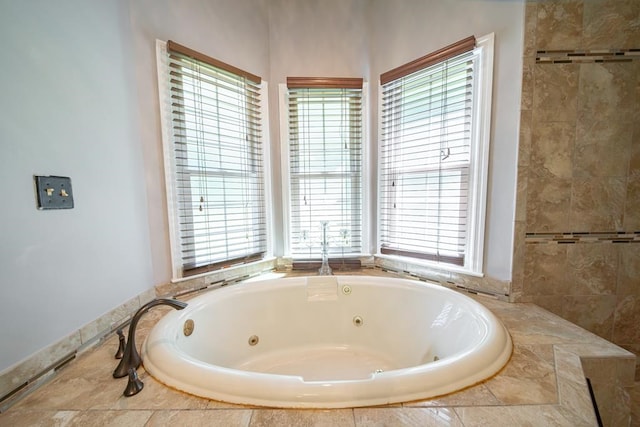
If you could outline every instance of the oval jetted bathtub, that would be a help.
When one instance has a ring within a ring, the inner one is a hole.
[[[155,325],[142,347],[143,367],[160,382],[191,394],[234,403],[289,408],[338,408],[386,404],[427,398],[445,394],[476,384],[496,374],[509,360],[512,349],[511,339],[504,326],[488,309],[465,295],[442,287],[411,280],[383,277],[351,276],[318,276],[267,280],[229,286],[192,298],[184,310],[170,312]]]

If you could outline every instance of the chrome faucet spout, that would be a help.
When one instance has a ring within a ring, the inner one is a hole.
[[[322,249],[322,263],[320,268],[318,272],[319,275],[332,275],[332,270],[329,264],[328,256],[329,250],[329,246],[327,233],[328,225],[328,221],[321,221],[322,231],[322,239],[321,243]]]
[[[128,337],[122,358],[113,373],[113,378],[121,378],[129,375],[130,368],[136,369],[141,365],[142,361],[135,344],[135,333],[138,322],[143,315],[153,307],[160,305],[167,305],[179,310],[185,309],[187,303],[173,299],[159,298],[151,301],[142,306],[134,315],[129,326]]]

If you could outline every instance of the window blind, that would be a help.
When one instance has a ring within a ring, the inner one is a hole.
[[[473,43],[469,43],[471,38],[436,52],[436,60],[422,59],[409,64],[424,63],[424,68],[408,67],[407,73],[396,70],[381,75],[382,89],[380,189],[380,252],[464,266],[467,242],[468,222],[471,129],[473,116],[474,66]]]
[[[183,276],[187,276],[261,258],[266,251],[266,215],[265,211],[260,114],[260,78],[189,49],[169,40],[167,44],[167,56],[171,118],[175,209]]]
[[[329,255],[342,256],[362,253],[362,79],[304,78],[288,78],[288,109],[290,180],[290,241],[291,255],[298,259],[319,258],[321,253],[322,222],[328,222]]]

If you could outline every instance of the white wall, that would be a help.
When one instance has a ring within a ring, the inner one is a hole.
[[[0,178],[3,193],[0,213],[0,281],[2,292],[0,318],[0,371],[53,343],[152,286],[145,190],[136,106],[127,2],[116,0],[22,1],[0,0],[0,48],[3,57],[0,75]],[[74,210],[37,211],[33,174],[71,176],[75,202]]]
[[[187,2],[176,0],[130,0],[131,26],[134,38],[136,87],[139,103],[137,107],[141,126],[141,138],[144,154],[144,165],[148,207],[148,227],[152,251],[153,275],[153,285],[168,283],[171,278],[171,265],[168,221],[162,147],[155,46],[157,39],[165,41],[171,40],[262,77],[268,81],[269,67],[269,47],[267,10],[265,0],[191,0]]]
[[[471,35],[478,37],[493,32],[495,37],[493,103],[487,222],[485,242],[485,272],[488,276],[501,280],[511,280],[513,240],[513,230],[515,215],[515,191],[517,167],[518,132],[521,88],[524,9],[524,2],[515,0],[459,0],[453,1],[431,0],[404,0],[400,1],[371,0],[371,81],[377,81],[380,74]],[[372,121],[376,124],[377,112],[373,109]],[[371,94],[377,100],[377,91]],[[377,139],[375,132],[371,135]]]
[[[368,27],[368,0],[269,0],[270,84],[270,109],[271,149],[274,187],[273,202],[276,209],[274,217],[275,255],[284,256],[284,243],[282,229],[282,196],[280,160],[281,150],[279,126],[278,85],[285,83],[287,77],[366,77],[368,73],[369,34]]]

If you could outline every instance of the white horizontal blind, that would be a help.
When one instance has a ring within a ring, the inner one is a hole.
[[[169,72],[173,149],[175,165],[175,192],[181,256],[184,276],[190,275],[260,258],[266,253],[266,228],[260,119],[260,80],[238,74],[232,66],[227,69],[209,64],[200,58],[205,58],[169,41],[167,48]]]
[[[362,79],[354,79],[359,81],[359,87],[301,87],[288,85],[288,110],[291,208],[290,217],[290,241],[291,255],[298,259],[319,258],[321,253],[321,222],[328,221],[329,256],[343,256],[362,253]]]
[[[413,257],[462,266],[465,262],[469,194],[470,152],[474,82],[474,56],[472,51],[468,51],[382,85],[382,107],[380,183],[381,207],[380,231],[381,253]]]

